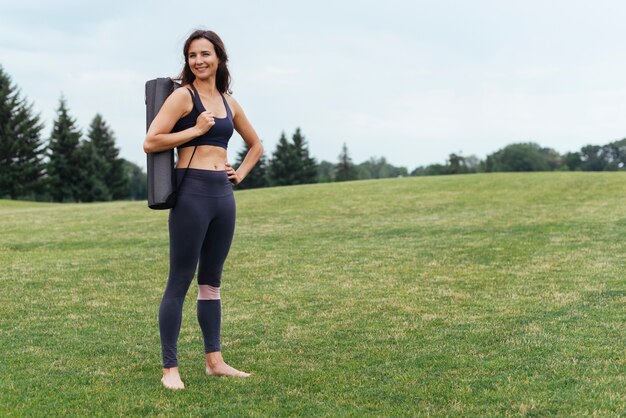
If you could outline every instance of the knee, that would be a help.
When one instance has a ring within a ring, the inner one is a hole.
[[[220,300],[220,287],[213,286],[206,284],[198,284],[198,300]]]
[[[221,284],[222,270],[222,265],[208,264],[210,265],[205,264],[199,269],[198,274],[198,285],[208,285],[215,288],[219,288]]]

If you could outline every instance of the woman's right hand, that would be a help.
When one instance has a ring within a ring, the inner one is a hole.
[[[198,136],[202,135],[210,130],[213,125],[215,125],[215,120],[212,111],[203,111],[197,118],[195,128],[198,132]]]

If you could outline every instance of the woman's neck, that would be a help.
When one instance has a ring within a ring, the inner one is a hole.
[[[215,81],[215,78],[212,77],[207,80],[200,80],[196,78],[193,82],[194,87],[202,94],[210,97],[214,95],[218,94],[218,92]]]

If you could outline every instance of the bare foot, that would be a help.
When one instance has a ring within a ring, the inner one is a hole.
[[[211,352],[206,354],[206,375],[219,376],[244,377],[249,377],[250,373],[243,372],[236,369],[230,366],[224,362],[221,352]]]
[[[165,388],[173,390],[183,389],[185,388],[184,384],[181,379],[177,367],[175,368],[163,369],[163,376],[161,382]]]
[[[236,369],[230,366],[224,362],[222,362],[212,366],[206,366],[206,374],[209,375],[218,376],[241,377],[249,377],[250,373],[243,372]]]

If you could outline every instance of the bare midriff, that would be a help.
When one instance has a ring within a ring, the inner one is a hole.
[[[223,147],[208,145],[199,145],[188,168],[222,171],[226,169],[225,164],[227,161],[227,152]],[[179,168],[187,168],[190,159],[194,149],[193,147],[178,148],[178,161],[176,167]]]

